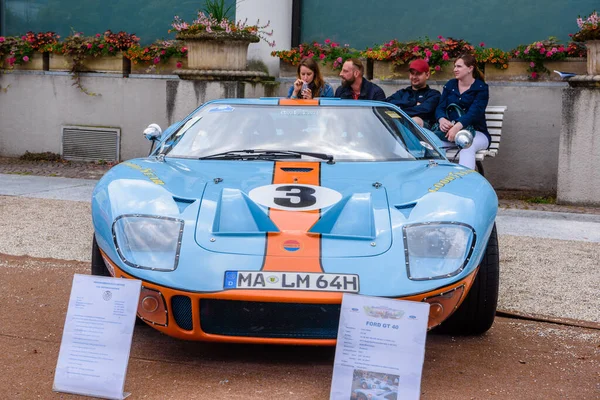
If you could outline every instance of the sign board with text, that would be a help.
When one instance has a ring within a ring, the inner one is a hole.
[[[420,395],[420,386],[425,353],[425,346],[429,309],[429,303],[416,302],[349,294],[343,294],[330,398],[331,400],[342,400],[366,398],[391,400],[402,399],[418,399]]]
[[[53,391],[78,394],[110,399],[122,399],[128,396],[123,392],[141,286],[141,281],[108,277],[75,274],[70,297],[54,379]]]

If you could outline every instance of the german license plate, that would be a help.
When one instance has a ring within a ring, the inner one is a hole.
[[[359,275],[351,274],[302,273],[298,272],[245,271],[225,271],[224,289],[246,289],[301,290],[357,293],[359,292]]]

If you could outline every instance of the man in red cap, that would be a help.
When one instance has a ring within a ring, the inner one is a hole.
[[[435,121],[435,110],[439,102],[441,95],[439,91],[430,88],[427,84],[430,74],[429,64],[424,59],[415,59],[409,65],[409,77],[412,85],[404,89],[399,90],[385,100],[399,107],[419,125],[429,129]]]

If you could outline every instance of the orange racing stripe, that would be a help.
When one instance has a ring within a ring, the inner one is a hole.
[[[293,211],[281,210],[270,208],[269,215],[281,232],[268,234],[264,261],[262,270],[266,271],[323,272],[321,264],[320,234],[313,234],[307,232],[320,218],[320,210],[306,211]],[[275,162],[273,184],[293,184],[320,185],[320,163],[294,162]],[[290,169],[294,168],[313,169],[308,172],[292,172],[286,171],[284,169]],[[295,245],[300,248],[294,252],[284,249]]]
[[[319,105],[319,101],[315,99],[280,99],[279,104],[279,105],[286,106],[317,106]]]

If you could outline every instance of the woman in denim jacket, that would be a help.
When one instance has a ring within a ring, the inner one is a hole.
[[[297,98],[306,99],[311,99],[317,97],[333,97],[334,94],[333,89],[329,84],[325,82],[321,74],[318,64],[310,58],[304,58],[298,66],[297,73],[297,78],[293,85],[288,89],[288,98],[297,99]]]
[[[477,68],[476,59],[472,54],[463,54],[456,59],[454,66],[454,74],[457,79],[452,79],[444,86],[440,101],[435,113],[436,119],[439,123],[439,129],[446,134],[447,142],[453,142],[458,131],[469,128],[475,132],[472,145],[468,148],[459,151],[459,164],[475,170],[475,155],[478,150],[488,149],[491,139],[486,123],[485,112],[489,99],[489,87],[484,81],[484,74]],[[452,103],[461,107],[463,111],[462,116],[447,114],[448,108]]]

